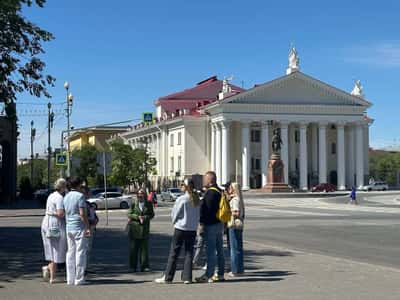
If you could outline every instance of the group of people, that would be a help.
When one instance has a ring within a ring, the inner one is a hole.
[[[45,258],[48,264],[42,268],[43,278],[53,284],[56,280],[57,264],[66,264],[67,285],[82,285],[86,283],[85,276],[89,253],[92,246],[93,237],[98,220],[95,210],[86,200],[89,196],[89,190],[87,186],[83,185],[81,179],[77,177],[72,177],[67,180],[60,178],[55,182],[54,191],[47,199],[45,215],[43,219],[41,229]]]
[[[225,185],[225,189],[220,189],[217,184],[216,174],[210,170],[204,177],[205,194],[201,201],[192,181],[187,178],[181,185],[182,196],[178,197],[173,207],[171,214],[174,230],[168,259],[164,275],[160,278],[155,279],[155,283],[171,283],[174,278],[177,266],[177,261],[182,248],[184,248],[184,263],[182,275],[182,280],[186,285],[193,282],[192,274],[193,266],[199,266],[202,252],[206,252],[205,272],[202,276],[195,278],[195,282],[216,282],[225,280],[225,263],[223,241],[224,231],[228,234],[227,238],[231,264],[228,275],[232,277],[239,276],[244,273],[243,253],[243,228],[245,213],[241,188],[238,183],[229,183]],[[85,276],[88,258],[98,218],[94,209],[86,200],[89,196],[89,190],[78,177],[73,177],[68,180],[58,179],[55,184],[55,191],[48,197],[46,205],[46,213],[43,219],[41,227],[45,258],[50,263],[43,267],[43,277],[51,283],[56,280],[57,264],[66,264],[67,285],[86,285]],[[146,195],[146,191],[142,189],[137,192],[137,200],[133,201],[128,212],[129,260],[129,267],[131,272],[149,272],[149,248],[150,222],[154,217],[154,196],[151,202]],[[225,223],[218,217],[218,213],[221,208],[221,203],[229,200],[230,219]]]
[[[200,202],[199,196],[195,191],[193,181],[185,180],[180,187],[184,194],[177,199],[171,213],[174,230],[168,260],[164,274],[161,278],[154,279],[156,283],[169,283],[173,281],[181,248],[184,247],[184,264],[181,279],[186,284],[192,283],[192,267],[199,262],[200,253],[205,243],[206,257],[205,273],[194,280],[199,283],[224,281],[225,267],[225,262],[223,244],[223,237],[225,229],[227,229],[230,252],[231,270],[228,275],[232,277],[240,276],[244,273],[243,252],[243,226],[245,214],[243,198],[240,185],[236,183],[228,183],[222,191],[218,186],[215,172],[209,171],[204,175],[204,185],[206,190],[203,198]],[[225,225],[218,217],[221,201],[229,200],[231,215],[230,219]],[[194,248],[196,248],[196,252],[194,256]]]

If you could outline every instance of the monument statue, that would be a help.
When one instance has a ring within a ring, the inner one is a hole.
[[[273,130],[272,145],[272,149],[274,154],[276,154],[280,153],[281,147],[282,143],[283,144],[280,134],[280,130],[281,129],[277,128]]]
[[[363,97],[363,86],[361,84],[360,80],[356,80],[354,87],[351,93],[352,95],[357,96]]]
[[[286,73],[288,75],[299,70],[300,68],[300,62],[296,48],[292,46],[288,57],[289,63]]]

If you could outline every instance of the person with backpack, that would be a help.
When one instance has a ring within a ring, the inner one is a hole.
[[[232,214],[231,219],[228,223],[229,233],[230,252],[231,266],[231,272],[227,274],[231,277],[241,276],[244,272],[243,253],[243,226],[245,214],[245,210],[241,188],[239,183],[233,182],[229,188],[232,198],[230,201],[230,206]]]
[[[184,265],[182,275],[182,279],[185,284],[189,284],[192,283],[192,271],[193,247],[195,240],[197,227],[199,222],[200,214],[200,200],[198,194],[194,189],[194,185],[193,181],[186,179],[181,186],[181,190],[184,194],[177,199],[172,210],[171,216],[174,227],[174,231],[168,261],[164,275],[160,278],[155,279],[155,283],[170,283],[173,281],[176,269],[177,261],[183,245],[184,248]]]
[[[221,281],[225,281],[224,276],[225,263],[223,249],[223,222],[225,222],[229,208],[229,204],[221,191],[216,184],[216,174],[212,171],[208,171],[204,176],[204,184],[207,190],[204,196],[202,204],[200,208],[200,225],[205,234],[206,242],[207,266],[205,274],[197,278],[196,281],[200,283],[209,282],[209,283]],[[217,274],[214,274],[216,265],[218,262],[218,270]]]

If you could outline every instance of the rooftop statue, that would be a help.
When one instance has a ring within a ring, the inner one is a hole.
[[[300,62],[297,51],[295,47],[291,47],[291,51],[290,49],[288,60],[289,60],[289,65],[286,72],[287,75],[290,74],[295,71],[298,71],[300,67]]]
[[[360,80],[357,80],[355,83],[354,87],[351,93],[352,95],[361,97],[365,96],[363,94],[363,86],[361,84]]]

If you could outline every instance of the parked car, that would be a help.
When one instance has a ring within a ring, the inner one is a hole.
[[[331,184],[327,183],[322,183],[317,185],[312,188],[312,192],[333,192],[337,190],[337,189],[336,185]]]
[[[90,191],[90,195],[91,197],[95,197],[97,195],[101,193],[104,193],[105,191],[104,187],[99,187],[101,188],[91,188]],[[107,192],[114,192],[123,193],[123,189],[119,187],[107,187]]]
[[[50,192],[46,189],[38,189],[40,190],[36,190],[33,194],[34,200],[40,201],[45,203],[47,200],[47,199],[51,192]]]
[[[379,181],[377,181],[363,187],[363,190],[366,191],[385,191],[389,189],[388,184],[384,183],[386,182]]]
[[[127,209],[131,206],[132,202],[132,197],[128,195],[123,195],[122,193],[118,192],[107,192],[107,208],[116,208]],[[106,196],[104,192],[98,194],[94,197],[87,200],[95,209],[105,209],[105,200],[106,200],[105,196]]]
[[[175,201],[179,196],[183,195],[183,192],[178,188],[169,188],[165,191],[161,192],[161,201]]]

